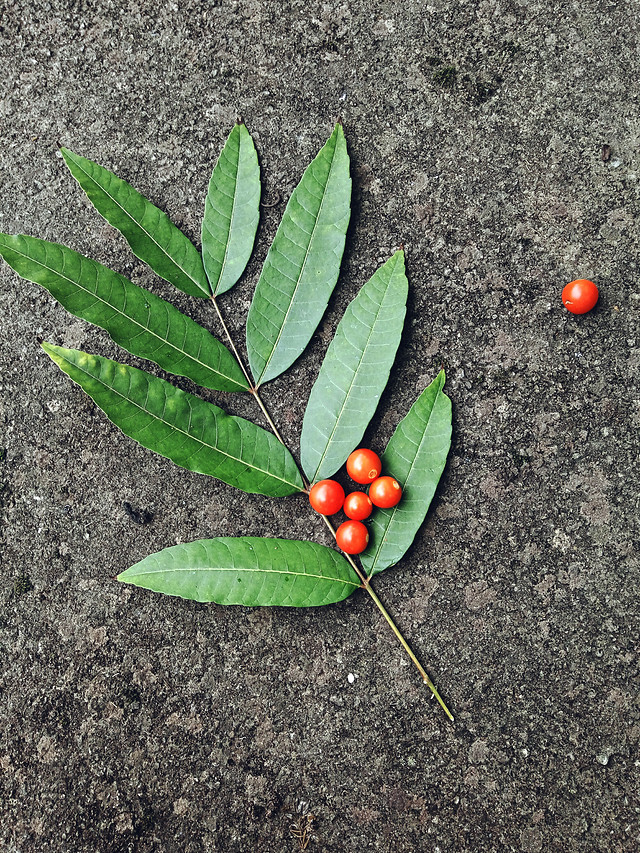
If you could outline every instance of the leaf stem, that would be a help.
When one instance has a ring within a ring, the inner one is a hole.
[[[236,347],[232,337],[221,312],[217,300],[213,294],[210,298],[215,310],[219,321],[222,327],[230,347],[248,383],[250,390],[254,390],[252,380]]]
[[[365,588],[382,614],[411,660],[418,670],[424,681],[451,722],[454,722],[454,718],[435,686],[424,669],[408,644],[372,588],[368,579],[365,584]]]
[[[257,388],[252,388],[251,392],[269,425],[273,433],[280,442],[282,444],[286,447],[285,443],[260,396]],[[305,489],[309,489],[309,485],[303,473],[300,472],[304,483]]]
[[[215,296],[211,295],[211,300],[214,306],[219,321],[222,327],[230,347],[249,385],[249,391],[255,399],[275,437],[286,447],[285,443],[259,394],[258,389],[253,383],[249,373],[237,349],[220,309]],[[301,471],[305,489],[308,490],[309,484]]]
[[[370,583],[370,578],[365,576],[351,556],[345,553],[345,556],[358,576],[362,583],[362,587],[366,590],[394,633],[411,660],[418,670],[424,682],[429,688],[451,722],[455,719],[441,697],[437,689],[420,663],[418,659],[373,589]],[[329,518],[323,516],[324,521],[335,537],[335,530]]]
[[[429,688],[451,722],[455,719],[441,697],[438,691],[388,612],[371,586],[370,578],[365,575],[351,556],[345,553],[346,558],[359,578],[362,586],[368,593],[409,657],[418,670],[424,682]],[[275,436],[285,447],[287,447],[275,424],[258,393],[258,388],[254,386],[251,378],[237,349],[214,296],[212,294],[211,299],[230,347],[241,368],[244,375],[249,385],[250,390]],[[332,523],[327,516],[321,516],[334,537],[336,532]],[[310,485],[304,474],[298,466],[306,491],[308,491]]]

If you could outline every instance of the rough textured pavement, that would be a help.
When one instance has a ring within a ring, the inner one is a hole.
[[[239,338],[262,260],[293,185],[341,116],[351,153],[355,196],[343,273],[320,333],[289,375],[265,387],[264,396],[288,442],[297,449],[303,405],[325,348],[349,299],[397,245],[405,245],[412,296],[401,354],[367,440],[380,449],[417,394],[444,364],[454,408],[454,444],[430,517],[403,563],[380,576],[376,587],[457,716],[449,725],[366,594],[318,611],[296,612],[202,606],[121,586],[112,576],[150,552],[181,541],[224,534],[280,535],[330,541],[302,497],[281,502],[253,497],[175,467],[124,438],[40,350],[39,339],[115,356],[107,335],[66,314],[48,295],[0,264],[2,560],[0,752],[0,848],[11,853],[166,853],[338,851],[633,853],[639,849],[638,367],[639,60],[638,2],[385,2],[381,0],[260,2],[0,0],[0,231],[28,233],[69,244],[172,299],[204,324],[215,325],[207,305],[176,294],[133,258],[123,240],[92,210],[56,151],[63,144],[110,167],[163,208],[197,242],[209,172],[237,115],[242,115],[259,148],[266,201],[256,250],[244,281],[224,299],[224,309]],[[559,302],[564,282],[593,277],[602,292],[597,309],[583,317],[570,316]],[[257,418],[248,399],[224,398],[228,410]]]

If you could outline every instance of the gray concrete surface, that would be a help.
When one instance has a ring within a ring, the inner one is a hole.
[[[62,144],[103,163],[141,189],[197,241],[209,171],[238,113],[243,116],[259,147],[266,202],[256,253],[244,280],[224,303],[231,326],[240,331],[259,268],[289,192],[339,116],[343,118],[353,163],[355,199],[343,274],[320,334],[289,376],[265,388],[264,396],[290,444],[297,447],[304,401],[327,343],[349,299],[395,246],[405,244],[411,289],[409,317],[398,364],[368,440],[381,448],[415,396],[444,363],[455,414],[453,452],[428,520],[404,563],[380,576],[377,588],[457,716],[450,726],[366,596],[309,613],[201,606],[123,587],[112,576],[150,552],[180,541],[222,534],[328,537],[301,497],[284,503],[253,497],[171,466],[123,437],[41,352],[38,339],[114,355],[106,335],[69,316],[42,291],[0,266],[2,510],[0,769],[0,848],[11,853],[121,853],[239,851],[287,853],[304,847],[294,832],[309,829],[308,851],[635,853],[639,848],[638,384],[639,50],[637,2],[384,2],[380,0],[262,2],[3,0],[0,4],[0,229],[63,241],[173,299],[84,200],[56,152]],[[593,277],[602,291],[596,311],[576,319],[559,302],[563,284],[576,277]],[[178,294],[175,303],[213,327],[207,306]],[[123,503],[154,513],[150,524],[135,524]],[[254,417],[249,401],[231,399],[228,408]]]

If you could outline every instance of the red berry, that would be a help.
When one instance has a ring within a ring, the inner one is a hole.
[[[396,506],[402,497],[402,488],[395,478],[388,476],[383,476],[376,479],[371,485],[369,489],[369,496],[373,504],[382,508],[390,508]]]
[[[598,299],[599,294],[598,289],[594,283],[590,280],[578,279],[567,284],[562,291],[562,300],[564,305],[571,313],[578,314],[583,314],[589,312],[595,305]]]
[[[369,449],[361,448],[352,452],[348,458],[346,465],[349,476],[356,482],[360,484],[369,484],[379,476],[381,471],[381,461],[377,454]]]
[[[336,540],[338,547],[346,553],[352,555],[359,554],[364,551],[367,546],[369,539],[369,534],[366,526],[359,521],[355,520],[349,520],[340,525],[336,532]]]
[[[346,515],[351,519],[361,521],[369,517],[372,511],[373,507],[372,503],[368,495],[360,491],[354,491],[347,496],[344,503],[343,509]]]
[[[326,479],[318,482],[311,487],[309,494],[309,500],[314,510],[323,515],[332,515],[338,512],[342,508],[345,497],[344,488],[335,480]]]

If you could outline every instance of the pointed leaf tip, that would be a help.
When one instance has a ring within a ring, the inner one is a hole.
[[[4,239],[0,235],[0,253],[22,277],[43,287],[72,314],[105,329],[114,341],[131,353],[154,362],[167,371],[190,379],[203,387],[225,391],[239,392],[248,390],[248,384],[237,361],[225,347],[205,329],[172,305],[105,266],[61,244],[23,235]]]
[[[179,466],[191,471],[212,476],[246,492],[282,497],[303,490],[304,486],[294,459],[289,452],[271,433],[243,418],[227,415],[223,410],[139,369],[99,356],[42,342],[43,349],[61,369],[89,395],[115,425],[141,445],[169,459]]]

